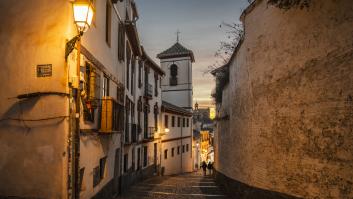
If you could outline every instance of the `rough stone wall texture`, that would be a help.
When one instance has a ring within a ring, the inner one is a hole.
[[[266,1],[257,1],[256,6],[244,17],[245,38],[230,67],[230,134],[220,134],[218,153],[221,155],[216,166],[219,171],[229,177],[252,186],[306,198],[353,198],[353,192],[353,70],[353,5],[351,0],[312,0],[309,9],[293,9],[286,11],[267,5]]]
[[[16,196],[38,198],[65,198],[67,194],[67,159],[66,146],[68,134],[68,118],[62,118],[35,122],[25,121],[6,120],[6,118],[23,119],[41,119],[50,117],[67,116],[69,107],[67,97],[52,95],[20,100],[14,98],[21,94],[53,91],[67,93],[67,70],[64,57],[66,39],[73,37],[75,28],[72,24],[71,4],[66,1],[33,0],[31,1],[0,1],[0,15],[1,19],[0,30],[0,52],[1,56],[0,89],[0,196]],[[52,64],[52,76],[40,78],[36,77],[36,68],[37,64]]]

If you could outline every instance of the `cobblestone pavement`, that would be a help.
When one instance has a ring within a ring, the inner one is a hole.
[[[203,176],[199,173],[193,173],[191,174],[185,174],[172,176],[156,177],[151,178],[139,183],[132,187],[130,189],[125,195],[119,197],[118,199],[157,199],[161,198],[166,199],[199,199],[208,198],[217,199],[219,198],[226,199],[230,198],[226,196],[215,183],[213,179],[209,176]]]

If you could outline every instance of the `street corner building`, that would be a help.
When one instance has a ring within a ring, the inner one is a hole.
[[[2,60],[0,77],[1,81],[0,88],[0,197],[39,198],[111,198],[122,192],[122,189],[139,179],[150,176],[157,172],[157,137],[161,116],[158,116],[162,105],[160,83],[164,72],[148,56],[141,46],[135,23],[139,18],[135,1],[109,0],[65,1],[31,0],[33,1],[0,1],[0,15],[2,19],[0,34]],[[87,11],[87,14],[74,13],[75,9],[81,12]],[[77,21],[76,17],[81,19],[87,17],[85,21]]]
[[[215,165],[217,181],[225,186],[228,191],[236,198],[353,198],[353,136],[352,131],[353,119],[352,114],[353,100],[353,49],[352,45],[353,23],[353,5],[351,0],[328,1],[310,0],[307,7],[286,9],[270,4],[264,0],[256,0],[242,13],[241,20],[244,26],[244,34],[228,64],[212,72],[217,77],[217,127],[215,135]]]

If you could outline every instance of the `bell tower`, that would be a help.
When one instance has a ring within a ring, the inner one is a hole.
[[[156,56],[160,59],[161,68],[165,71],[166,75],[162,80],[162,100],[163,100],[187,110],[192,111],[193,101],[193,95],[192,72],[192,65],[195,61],[193,52],[185,47],[179,43],[179,32],[177,32],[177,42],[172,46],[166,50]]]

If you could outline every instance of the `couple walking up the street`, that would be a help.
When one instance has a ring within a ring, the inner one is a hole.
[[[208,164],[204,161],[203,161],[201,166],[203,170],[203,174],[206,175],[206,169],[208,169],[209,173],[210,176],[212,174],[213,166],[213,165],[209,160]]]

